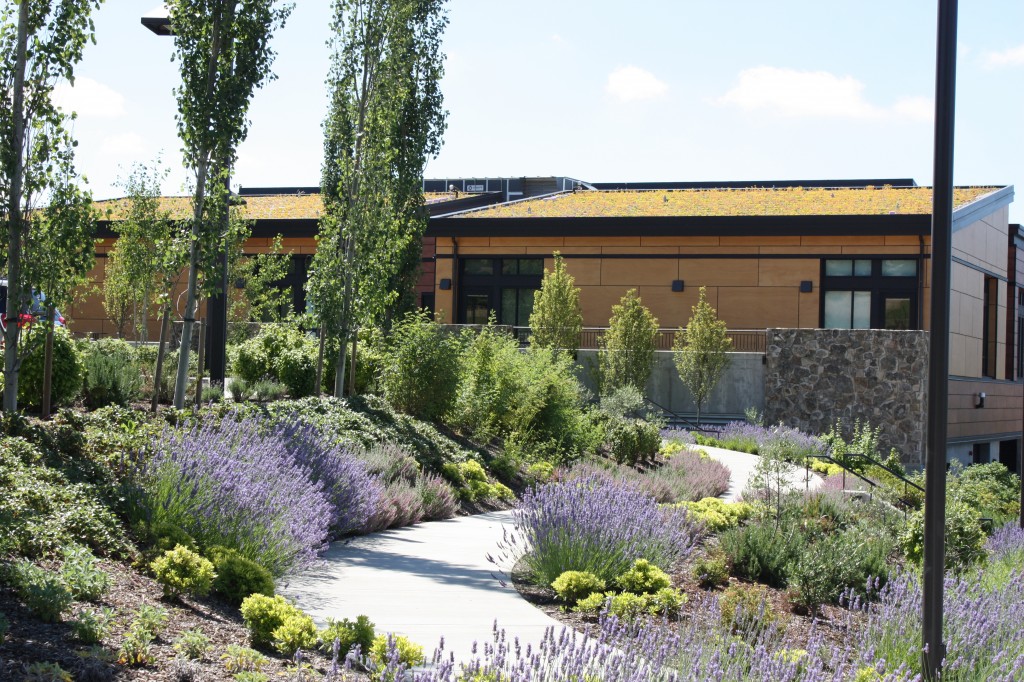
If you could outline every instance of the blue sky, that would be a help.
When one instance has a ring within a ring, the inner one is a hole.
[[[449,117],[442,153],[426,167],[428,177],[566,175],[591,181],[700,180],[909,177],[928,185],[932,174],[935,2],[921,0],[838,2],[639,0],[628,2],[539,0],[499,3],[492,0],[451,0],[443,89]],[[179,192],[188,175],[180,166],[172,89],[179,82],[170,38],[159,38],[142,28],[140,20],[159,0],[108,0],[96,14],[97,44],[87,48],[74,89],[61,88],[61,102],[78,112],[79,164],[98,199],[121,195],[116,182],[132,162],[152,160],[160,152],[173,172],[164,191]],[[1024,3],[1018,0],[960,3],[955,168],[956,183],[1024,185]],[[277,79],[256,93],[250,113],[252,124],[248,140],[239,148],[234,183],[246,186],[318,185],[325,109],[329,4],[326,0],[300,0],[285,28],[275,37]],[[1024,193],[1011,209],[1011,221],[1024,221]]]

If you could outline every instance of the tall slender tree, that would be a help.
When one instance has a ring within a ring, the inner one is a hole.
[[[324,124],[325,155],[322,173],[322,193],[325,209],[307,290],[325,336],[340,339],[334,394],[342,395],[345,381],[347,344],[359,324],[380,322],[401,296],[410,250],[418,248],[426,223],[421,181],[425,161],[439,152],[446,116],[438,83],[443,73],[442,34],[448,22],[443,0],[334,0],[331,45],[334,54],[327,83],[331,91],[330,111]]]
[[[613,305],[608,329],[600,340],[599,366],[600,388],[602,395],[608,395],[625,386],[632,386],[643,395],[651,374],[658,331],[658,319],[644,306],[636,289],[629,289],[621,299],[619,304]]]
[[[568,353],[573,359],[578,351],[582,326],[582,313],[580,301],[580,290],[575,285],[574,277],[567,272],[564,260],[557,250],[554,254],[554,267],[552,271],[545,270],[540,290],[536,293],[532,312],[529,321],[531,329],[530,344],[542,348],[551,348]]]
[[[692,315],[685,328],[678,329],[674,342],[674,361],[683,384],[691,391],[697,408],[697,425],[700,425],[702,408],[729,365],[728,353],[732,346],[725,322],[719,319],[716,311],[706,300],[706,288],[702,286],[699,291],[699,301],[692,309]]]
[[[8,278],[7,311],[14,320],[31,299],[31,286],[24,274],[24,249],[32,231],[32,209],[49,200],[50,192],[62,182],[58,154],[69,153],[73,143],[64,126],[68,117],[53,104],[52,91],[59,81],[73,81],[74,66],[80,61],[86,43],[93,39],[92,12],[102,0],[16,0],[0,8],[0,224],[6,246],[4,267]],[[17,411],[20,330],[18,324],[7,324],[4,333],[4,386],[3,409],[8,412]]]
[[[175,58],[179,63],[183,82],[176,92],[178,107],[177,123],[186,163],[195,176],[192,232],[189,253],[189,270],[181,349],[179,353],[174,405],[180,409],[184,406],[188,377],[189,354],[203,265],[211,261],[211,254],[223,253],[228,237],[222,232],[229,207],[228,176],[238,145],[248,134],[248,108],[255,91],[274,77],[270,69],[275,55],[269,44],[273,32],[283,24],[294,6],[272,0],[173,0],[168,3],[175,42]]]

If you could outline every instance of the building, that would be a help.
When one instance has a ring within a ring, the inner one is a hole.
[[[732,330],[802,329],[926,331],[928,327],[931,190],[908,179],[829,181],[694,183],[588,183],[566,177],[424,180],[431,218],[425,241],[419,300],[448,323],[479,324],[493,311],[502,325],[527,326],[534,293],[555,250],[561,253],[580,288],[585,327],[606,327],[611,308],[628,289],[634,287],[665,329],[684,325],[701,287]],[[1024,231],[1008,222],[1008,207],[1014,196],[1013,186],[961,187],[955,190],[951,319],[949,456],[967,460],[1016,462],[1024,407]],[[283,234],[285,249],[294,251],[292,283],[304,281],[320,209],[316,188],[241,190],[245,213],[255,221],[248,252],[265,251],[274,235]],[[94,305],[70,311],[77,329],[110,333]],[[919,420],[921,408],[888,407],[908,421]],[[893,343],[873,340],[882,354]],[[912,383],[923,399],[922,376]],[[788,409],[810,410],[793,403]]]

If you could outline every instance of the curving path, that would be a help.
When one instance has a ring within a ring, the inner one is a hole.
[[[333,544],[317,566],[287,578],[278,591],[311,615],[322,626],[328,617],[339,619],[365,614],[375,623],[378,632],[402,633],[423,646],[428,658],[443,636],[446,650],[465,662],[473,656],[474,643],[490,643],[494,621],[523,644],[531,643],[536,647],[547,627],[562,625],[522,599],[511,584],[503,585],[495,577],[496,567],[487,560],[487,555],[495,555],[506,526],[511,531],[512,512],[495,512],[386,531]],[[755,455],[702,446],[711,457],[724,463],[731,471],[730,488],[723,497],[733,501],[741,495],[758,459]],[[801,487],[805,485],[803,472],[795,469],[792,484]],[[807,485],[814,487],[821,485],[821,479],[815,475]],[[507,576],[510,566],[500,566]]]
[[[690,447],[702,450],[712,458],[724,464],[730,471],[730,484],[728,490],[721,497],[729,501],[736,501],[740,499],[760,458],[756,455],[714,447],[697,445],[691,445]],[[794,490],[804,488],[811,490],[818,488],[824,483],[821,477],[812,472],[809,478],[805,478],[805,470],[793,467],[789,477],[789,487]]]

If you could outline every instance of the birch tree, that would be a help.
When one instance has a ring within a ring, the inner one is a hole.
[[[172,0],[168,4],[175,45],[174,59],[179,63],[183,83],[175,91],[178,107],[177,121],[185,162],[195,176],[192,231],[189,247],[189,269],[181,348],[179,354],[173,406],[183,409],[188,378],[189,355],[203,264],[226,247],[227,235],[221,234],[229,208],[228,174],[238,145],[248,134],[248,108],[255,91],[273,78],[271,67],[275,54],[269,44],[274,31],[283,25],[293,6],[280,4],[272,0]]]
[[[330,111],[324,124],[325,152],[322,173],[322,193],[325,209],[307,291],[323,331],[322,336],[340,340],[334,394],[342,396],[346,374],[345,350],[358,325],[379,322],[402,297],[398,287],[406,285],[410,249],[418,249],[428,218],[423,202],[421,179],[426,160],[438,153],[445,124],[439,81],[444,72],[440,40],[447,23],[445,0],[334,0],[333,11],[332,62],[327,82],[331,92]]]

